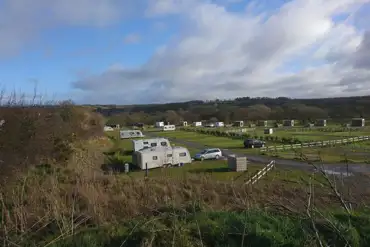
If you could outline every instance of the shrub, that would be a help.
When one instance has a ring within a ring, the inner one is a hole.
[[[15,170],[21,170],[26,167],[32,165],[36,165],[43,162],[62,162],[67,161],[72,151],[71,143],[78,139],[87,139],[94,136],[101,136],[103,133],[103,118],[96,113],[93,113],[81,107],[70,105],[54,105],[56,106],[41,107],[9,106],[0,108],[0,119],[6,120],[0,130],[0,173],[2,177],[13,174]]]

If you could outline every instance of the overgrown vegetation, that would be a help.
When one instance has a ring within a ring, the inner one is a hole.
[[[83,108],[71,105],[63,105],[44,107],[22,107],[11,104],[0,109],[0,118],[6,121],[1,125],[0,144],[0,173],[4,182],[0,188],[0,241],[3,246],[173,246],[324,246],[369,246],[369,230],[370,218],[365,206],[370,198],[369,179],[365,176],[343,178],[332,183],[329,177],[319,173],[308,173],[305,181],[294,181],[283,183],[281,179],[258,184],[252,187],[240,181],[220,181],[205,175],[194,173],[181,177],[159,176],[143,178],[114,173],[105,174],[100,167],[106,160],[103,152],[113,151],[128,157],[127,150],[120,150],[119,146],[112,147],[111,139],[102,136],[103,118]]]
[[[369,96],[362,97],[333,98],[321,99],[292,99],[280,97],[278,98],[253,98],[245,97],[232,100],[197,101],[152,105],[116,106],[96,106],[97,111],[110,118],[111,123],[123,126],[128,126],[138,122],[152,125],[157,121],[164,121],[176,124],[183,120],[190,122],[204,120],[231,122],[241,120],[254,124],[258,123],[258,120],[267,120],[271,119],[276,120],[291,119],[300,120],[300,126],[313,122],[317,119],[322,118],[328,119],[328,123],[344,124],[349,123],[351,118],[356,117],[370,117],[370,112],[369,108],[370,100]]]

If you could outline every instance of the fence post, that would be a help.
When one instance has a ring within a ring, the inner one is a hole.
[[[145,173],[145,177],[148,177],[148,165],[146,161],[145,165],[145,169],[146,169]]]

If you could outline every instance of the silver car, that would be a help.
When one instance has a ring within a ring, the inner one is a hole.
[[[220,159],[218,158],[222,157],[222,151],[220,149],[216,148],[211,148],[209,149],[205,149],[199,153],[194,156],[194,159],[197,160],[217,159]]]

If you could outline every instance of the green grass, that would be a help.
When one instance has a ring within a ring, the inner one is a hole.
[[[151,169],[148,173],[150,177],[173,177],[182,178],[185,176],[194,175],[207,176],[213,179],[221,181],[238,181],[242,182],[247,180],[262,168],[266,164],[259,164],[249,163],[247,172],[237,172],[229,171],[228,167],[227,160],[206,160],[204,161],[194,161],[190,164],[186,164],[182,167],[163,168]],[[106,153],[106,163],[110,164],[117,171],[123,171],[125,163],[132,163],[132,158],[131,153],[132,149],[131,140],[123,140],[115,139],[113,147],[111,151]],[[307,172],[295,169],[293,170],[280,168],[278,167],[269,172],[267,176],[262,179],[259,183],[263,183],[275,180],[294,185],[302,184],[306,184],[311,174]],[[135,167],[131,165],[131,172],[127,175],[122,174],[123,178],[138,178],[145,177],[145,171],[139,170]],[[319,183],[324,183],[324,179],[318,176],[315,181]],[[200,151],[199,149],[195,149],[189,148],[192,155]],[[173,144],[177,144],[176,142],[172,142]],[[175,132],[171,132],[172,135]]]
[[[270,152],[266,154],[273,157],[277,157],[287,159],[300,159],[301,154],[306,155],[309,161],[319,161],[321,160],[326,163],[344,163],[347,159],[349,163],[366,163],[370,164],[370,154],[368,149],[364,149],[362,145],[355,145],[353,148],[350,144],[345,146],[325,147],[319,148],[321,147],[313,148],[306,148],[294,150],[280,151],[274,152]]]
[[[265,153],[269,156],[290,159],[299,159],[300,154],[302,153],[307,156],[310,161],[318,161],[320,157],[324,162],[333,163],[343,162],[346,156],[350,163],[367,163],[370,159],[370,155],[366,154],[370,152],[370,141],[365,141],[343,146],[329,147],[305,148],[294,151],[292,150]],[[252,154],[260,154],[260,149],[243,149],[243,141],[239,139],[233,139],[225,137],[220,137],[192,132],[178,131],[173,132],[157,132],[157,135],[166,137],[177,138],[181,140],[189,141],[212,147],[225,148],[232,150],[239,153]],[[345,132],[341,133],[311,132],[297,132],[300,134],[307,134],[307,138],[313,140],[312,136],[317,135],[317,141],[320,137],[323,140],[346,138],[352,134],[361,135],[367,135],[370,133],[364,132],[353,132],[350,134]],[[283,131],[279,133],[287,136],[292,134],[292,132],[287,132]]]
[[[147,217],[141,217],[124,221],[119,224],[90,229],[87,228],[48,246],[51,247],[90,247],[127,246],[142,246],[163,247],[167,246],[188,247],[192,246],[215,247],[227,246],[232,247],[248,246],[275,247],[279,246],[292,247],[312,247],[319,246],[313,225],[317,230],[321,242],[326,246],[343,246],[365,247],[370,246],[370,216],[365,212],[357,213],[351,216],[341,211],[333,213],[325,213],[324,216],[311,219],[302,215],[284,214],[260,210],[252,210],[240,212],[209,212],[203,211],[201,205],[194,203],[182,210],[169,207],[162,209],[157,216]],[[28,242],[24,247],[35,246],[32,242]],[[50,235],[50,239],[44,240],[44,244],[51,241]]]

